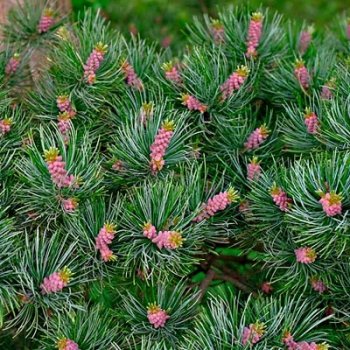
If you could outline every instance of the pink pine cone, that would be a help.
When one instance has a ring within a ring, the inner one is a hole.
[[[182,79],[179,70],[179,65],[174,64],[171,61],[162,65],[163,71],[164,69],[166,79],[172,82],[177,85],[181,85],[182,83]]]
[[[250,324],[249,327],[244,327],[242,337],[242,344],[245,345],[249,343],[251,344],[255,344],[260,341],[265,332],[264,328],[265,328],[264,324],[258,322],[254,324]]]
[[[231,74],[229,78],[222,84],[220,88],[222,95],[221,97],[222,101],[223,101],[229,98],[233,93],[235,91],[239,90],[240,88],[246,80],[248,76],[249,72],[249,69],[245,66],[239,66],[235,72]]]
[[[64,211],[68,213],[72,213],[77,209],[78,205],[78,203],[76,199],[72,198],[67,198],[69,199],[62,199],[62,204]]]
[[[327,100],[328,100],[332,99],[333,95],[331,88],[329,85],[326,84],[322,86],[321,93],[320,95],[322,99]]]
[[[48,164],[48,168],[51,175],[52,180],[59,188],[62,187],[68,187],[72,184],[74,180],[74,176],[72,175],[68,175],[66,170],[64,168],[66,163],[62,161],[62,157],[58,156],[56,160],[49,163]]]
[[[59,120],[57,125],[59,130],[62,135],[66,135],[69,131],[71,128],[71,124],[69,120],[66,120],[62,119],[60,120]]]
[[[53,16],[53,11],[49,9],[50,10],[45,10],[40,20],[37,29],[39,34],[40,33],[45,33],[55,24],[55,20]]]
[[[295,251],[296,261],[303,264],[310,264],[314,262],[316,260],[317,256],[316,252],[312,248],[306,247],[296,248]]]
[[[317,350],[317,344],[313,342],[311,343],[305,342],[307,341],[297,342],[294,349],[297,350]]]
[[[303,61],[297,61],[296,66],[294,70],[294,73],[301,87],[306,90],[307,89],[309,88],[310,82],[310,76],[308,71],[306,67],[305,66]]]
[[[282,211],[286,212],[291,203],[291,199],[287,196],[286,192],[284,192],[281,188],[274,186],[271,191],[270,193],[272,198],[274,202],[279,208]]]
[[[247,140],[244,144],[245,148],[248,150],[252,150],[257,148],[266,140],[269,135],[269,131],[264,125],[254,130],[249,136]]]
[[[6,75],[10,75],[15,73],[17,70],[19,66],[20,62],[20,58],[19,54],[14,54],[13,57],[11,57],[7,64],[5,68],[5,71]]]
[[[127,84],[128,85],[135,89],[140,91],[144,89],[143,84],[141,80],[137,75],[134,69],[130,63],[126,61],[124,61],[124,63],[122,65],[122,70],[124,74],[125,79]]]
[[[287,331],[283,339],[283,343],[287,346],[287,350],[325,350],[329,349],[328,345],[324,343],[322,344],[317,344],[314,342],[309,343],[305,341],[298,342],[294,341],[294,339],[292,335],[288,332]]]
[[[311,281],[311,285],[313,289],[317,292],[321,294],[325,292],[327,290],[327,286],[320,280],[316,278],[312,278]]]
[[[312,29],[310,28],[307,30],[302,31],[300,35],[299,46],[299,50],[301,54],[304,54],[307,50],[312,40]]]
[[[176,231],[159,231],[157,236],[155,236],[152,240],[153,243],[157,245],[158,249],[164,249],[162,248],[173,250],[181,247],[183,243],[183,239],[180,232]]]
[[[67,95],[59,95],[56,100],[57,106],[61,113],[62,112],[68,112],[72,118],[75,114],[75,112]]]
[[[288,350],[293,350],[294,348],[297,344],[294,340],[293,336],[288,332],[286,332],[282,340],[284,344],[288,347]]]
[[[76,343],[72,340],[65,338],[63,338],[58,341],[57,346],[58,350],[79,350],[78,344]]]
[[[169,47],[171,44],[173,40],[173,38],[172,37],[168,35],[169,36],[166,36],[162,39],[161,44],[162,47],[165,48]]]
[[[174,123],[171,121],[166,121],[158,131],[158,132],[153,143],[150,147],[151,152],[150,155],[150,163],[151,171],[154,175],[162,169],[165,163],[164,158],[167,149],[173,136],[174,132]]]
[[[102,62],[107,51],[107,46],[102,43],[98,43],[90,55],[85,65],[84,66],[84,78],[87,82],[90,85],[96,82],[96,73],[100,66]]]
[[[114,237],[116,233],[114,224],[105,224],[100,230],[98,235],[95,240],[95,244],[96,248],[100,252],[102,260],[106,262],[109,261],[114,260],[115,258],[112,251],[107,247],[111,244]]]
[[[319,126],[319,123],[317,115],[313,112],[311,110],[307,109],[305,114],[304,117],[305,117],[304,121],[307,128],[308,133],[312,134],[316,134],[318,130]]]
[[[124,169],[123,162],[121,160],[117,160],[117,162],[116,160],[112,166],[112,168],[114,171],[118,171],[117,172],[122,170]]]
[[[73,108],[69,99],[67,95],[62,95],[57,97],[56,103],[58,108],[61,112],[58,117],[58,128],[60,132],[63,136],[65,142],[68,143],[69,139],[68,134],[72,127],[71,120],[76,114],[76,112]]]
[[[263,282],[263,284],[261,286],[261,291],[266,294],[270,294],[273,290],[273,288],[270,282]]]
[[[57,185],[58,188],[66,187],[70,187],[76,183],[74,175],[69,175],[65,169],[65,162],[63,162],[62,157],[58,155],[59,153],[58,149],[54,148],[50,148],[49,150],[44,153],[48,169],[51,176],[52,182]]]
[[[165,310],[163,310],[158,306],[154,304],[152,304],[148,307],[147,316],[147,317],[150,323],[153,327],[157,329],[159,328],[163,328],[170,317]]]
[[[153,239],[157,236],[157,231],[155,227],[149,222],[145,224],[143,228],[143,235],[148,238],[152,240]]]
[[[258,56],[257,55],[257,50],[256,50],[259,44],[261,37],[262,33],[263,21],[262,23],[263,17],[261,13],[253,13],[249,26],[248,30],[247,49],[246,56],[249,58]]]
[[[47,277],[44,278],[43,282],[40,287],[41,289],[41,293],[44,294],[49,294],[58,292],[68,285],[71,276],[71,272],[66,266],[63,270],[56,272],[53,273]]]
[[[219,44],[221,44],[225,42],[225,29],[223,24],[218,20],[213,20],[211,26],[210,30],[214,40],[214,43],[218,45]]]
[[[208,107],[200,102],[197,98],[188,94],[184,94],[183,96],[182,94],[182,104],[185,106],[190,110],[196,110],[202,113],[206,112]]]
[[[216,212],[226,209],[227,206],[238,199],[237,194],[233,189],[229,189],[228,191],[222,192],[209,199],[207,203],[203,205],[203,207],[200,213],[193,221],[198,222],[200,222],[211,217],[215,215]]]
[[[258,179],[260,174],[261,174],[261,166],[257,159],[258,158],[253,158],[251,162],[247,165],[247,179],[250,181],[256,180]]]
[[[11,126],[12,122],[11,119],[7,118],[0,120],[0,138],[3,134],[4,135],[11,131]]]
[[[314,342],[310,343],[304,341],[300,342],[293,342],[295,341],[291,342],[287,349],[290,350],[318,350],[322,349]]]
[[[323,210],[326,214],[327,216],[331,217],[342,214],[342,209],[341,196],[333,192],[329,193],[324,194],[321,195],[321,199],[319,201],[322,205]]]
[[[167,79],[174,82],[176,84],[181,84],[182,82],[182,80],[178,71],[176,67],[174,66],[173,68],[165,73]]]

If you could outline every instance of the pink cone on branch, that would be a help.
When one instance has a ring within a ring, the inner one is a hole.
[[[261,173],[261,167],[260,162],[259,162],[257,157],[253,157],[250,163],[248,163],[247,168],[247,179],[250,181],[257,180],[259,177]]]
[[[266,294],[268,294],[272,293],[273,289],[273,288],[270,282],[266,282],[266,281],[262,283],[261,287],[261,291]]]
[[[111,244],[116,233],[115,226],[116,225],[112,224],[105,223],[104,225],[99,232],[95,240],[95,245],[97,250],[100,252],[102,260],[106,262],[115,260],[116,258],[109,246]]]
[[[324,343],[320,344],[317,344],[314,342],[309,343],[305,341],[297,342],[295,341],[293,336],[289,332],[285,332],[284,336],[283,336],[282,340],[284,344],[287,348],[287,350],[328,350],[329,348],[328,344]]]
[[[294,337],[291,334],[290,332],[286,331],[283,336],[282,340],[284,344],[288,347],[288,350],[293,350],[297,343],[294,341]]]
[[[117,160],[113,163],[112,168],[113,170],[117,172],[119,172],[123,170],[124,168],[123,162],[121,160]]]
[[[59,95],[56,100],[57,106],[61,112],[63,112],[67,111],[71,109],[71,104],[67,95]]]
[[[301,32],[299,42],[299,52],[302,54],[304,54],[307,50],[312,40],[312,36],[314,31],[314,27],[313,26],[309,26],[307,29]]]
[[[268,137],[270,132],[265,125],[263,125],[258,128],[255,129],[249,136],[247,140],[244,144],[245,148],[248,150],[252,150],[258,148],[261,144],[265,142],[265,141]]]
[[[58,116],[58,128],[63,137],[64,140],[67,144],[69,140],[68,134],[72,127],[71,120],[71,119],[75,117],[76,113],[76,112],[72,106],[68,96],[66,95],[59,95],[56,100],[57,106],[60,111],[60,113]]]
[[[43,13],[38,25],[37,29],[40,34],[48,32],[51,27],[55,24],[54,11],[51,9],[45,9]]]
[[[185,106],[190,110],[195,110],[201,112],[199,113],[204,113],[207,111],[208,107],[200,102],[197,98],[188,94],[184,94],[181,96],[182,104]]]
[[[323,210],[326,214],[327,216],[331,217],[342,214],[342,197],[334,192],[330,192],[324,193],[322,191],[318,191],[318,194],[322,197],[319,201],[322,205]]]
[[[318,130],[319,126],[319,123],[317,115],[313,112],[312,112],[310,108],[306,108],[306,110],[304,116],[304,121],[307,128],[308,133],[312,134],[316,134]]]
[[[335,80],[336,79],[332,78],[322,86],[320,97],[324,100],[328,100],[332,99],[333,95],[333,90],[334,90],[336,86],[335,84]]]
[[[163,123],[156,136],[153,143],[150,147],[151,152],[150,155],[150,166],[152,174],[154,175],[160,171],[163,167],[165,163],[164,157],[166,152],[174,133],[174,122],[168,120]]]
[[[320,95],[322,99],[326,100],[330,100],[331,99],[333,95],[331,90],[329,86],[325,85],[323,85],[321,91],[321,95]]]
[[[315,277],[312,277],[310,281],[311,281],[311,285],[313,289],[317,292],[321,294],[325,292],[327,290],[327,286],[319,279]]]
[[[0,119],[0,137],[10,132],[12,123],[12,119],[8,118],[3,118],[5,119]]]
[[[135,89],[139,91],[143,90],[144,88],[143,84],[141,80],[137,75],[132,65],[126,60],[122,63],[121,68],[123,72],[126,83],[126,84]]]
[[[59,149],[52,147],[49,148],[51,149],[44,151],[45,162],[46,161],[51,178],[52,182],[59,188],[64,187],[69,187],[76,184],[75,178],[73,175],[69,175],[65,169],[65,163],[62,159],[62,156],[59,156]]]
[[[216,45],[223,44],[225,41],[225,29],[223,24],[220,20],[214,19],[213,19],[211,23],[211,27],[210,28],[211,32],[214,42]]]
[[[246,56],[249,58],[253,58],[257,56],[257,48],[259,44],[261,38],[263,25],[263,17],[262,13],[258,12],[256,12],[252,14],[248,30],[247,47]]]
[[[249,74],[249,70],[247,66],[241,66],[237,67],[236,71],[232,73],[226,81],[222,84],[220,88],[222,94],[221,98],[223,102],[224,101],[230,97],[233,93],[235,91],[239,90],[246,80]]]
[[[305,90],[306,90],[309,88],[310,84],[310,76],[308,71],[306,67],[305,66],[304,61],[300,60],[297,60],[295,66],[294,73],[301,87]]]
[[[17,53],[15,53],[9,60],[5,68],[5,71],[6,75],[10,75],[14,74],[17,70],[20,64],[20,55]]]
[[[202,209],[198,216],[192,221],[196,222],[200,222],[211,217],[215,215],[216,212],[221,211],[227,208],[229,204],[237,201],[239,197],[237,191],[232,188],[230,188],[226,191],[218,194],[208,200],[208,202],[202,205]]]
[[[69,283],[71,279],[72,273],[67,267],[65,267],[61,270],[53,273],[47,277],[45,277],[40,287],[41,289],[41,293],[44,294],[49,294],[58,292],[62,291],[64,287],[66,287]]]
[[[86,64],[84,66],[84,78],[89,85],[94,84],[96,81],[96,73],[104,59],[108,46],[104,44],[100,41],[95,47],[87,60]]]
[[[250,344],[255,344],[260,341],[262,337],[265,333],[266,331],[265,329],[266,327],[264,323],[257,322],[253,324],[251,324],[247,327],[244,327],[242,337],[242,343],[243,345]]]
[[[74,213],[78,206],[78,202],[77,199],[73,198],[69,198],[67,199],[62,199],[62,206],[64,211],[68,213]]]
[[[180,74],[179,65],[177,64],[175,64],[171,61],[167,62],[162,65],[162,68],[165,74],[166,79],[172,82],[176,85],[181,85],[182,83],[182,79]]]
[[[286,212],[291,205],[292,201],[282,189],[275,184],[271,187],[270,193],[274,203],[278,206],[280,210]]]
[[[152,240],[153,239],[157,236],[157,231],[155,227],[149,222],[143,226],[143,235],[148,238]]]
[[[177,231],[159,231],[157,236],[152,239],[152,242],[157,245],[158,249],[164,249],[162,248],[173,250],[182,247],[183,243],[183,239],[181,233]]]
[[[161,309],[156,303],[153,303],[148,306],[147,311],[147,317],[149,322],[153,327],[157,329],[159,328],[163,328],[170,317],[165,310]]]
[[[57,122],[58,129],[62,135],[65,143],[68,143],[69,139],[69,137],[68,135],[70,130],[72,129],[71,116],[68,112],[62,112],[64,113],[60,113],[58,117],[58,124]]]
[[[67,338],[60,338],[62,339],[58,340],[57,345],[58,350],[79,350],[79,348],[78,344],[74,342],[74,341]]]
[[[316,260],[317,256],[315,250],[309,247],[302,247],[294,250],[297,262],[304,264],[310,264],[314,262]]]
[[[140,111],[140,120],[141,124],[146,125],[148,121],[152,119],[153,118],[154,110],[154,104],[153,102],[149,102],[149,103],[146,102],[142,104]]]
[[[164,37],[161,41],[161,46],[164,48],[166,48],[170,46],[173,41],[173,40],[172,36],[168,35]]]
[[[73,117],[75,116],[76,112],[72,106],[71,102],[68,95],[61,95],[57,97],[56,102],[57,106],[61,113],[62,112],[67,112]]]

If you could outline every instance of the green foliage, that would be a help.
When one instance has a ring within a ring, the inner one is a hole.
[[[299,46],[308,25],[289,21],[269,10],[244,6],[227,8],[190,20],[175,53],[143,38],[145,32],[128,37],[116,30],[98,13],[89,8],[76,16],[76,21],[54,14],[55,21],[43,35],[39,33],[38,24],[47,7],[46,2],[27,2],[11,11],[0,56],[0,348],[66,350],[65,340],[73,341],[81,350],[104,349],[194,350],[207,349],[297,349],[303,342],[314,343],[313,350],[349,348],[349,210],[350,206],[349,141],[349,43],[345,15],[333,20],[335,24],[321,30],[316,25],[304,52]],[[303,59],[310,81],[303,87],[295,71],[295,59]],[[251,22],[263,31],[254,45]],[[122,13],[127,21],[134,5],[130,1]],[[298,344],[292,348],[285,343],[289,334]],[[189,14],[175,11],[182,22]],[[150,315],[165,321],[158,327]],[[168,8],[177,10],[182,7],[179,1]],[[105,8],[122,5],[98,2]],[[253,55],[247,55],[248,46],[254,46]],[[211,8],[211,2],[203,1],[201,6]],[[44,62],[34,62],[39,52]],[[254,330],[256,337],[244,340]],[[196,2],[188,3],[196,13]],[[164,9],[163,2],[157,2],[157,8]],[[168,18],[170,12],[164,10],[163,18]],[[38,71],[34,63],[44,63]],[[157,30],[148,22],[150,32]],[[314,128],[308,124],[312,115]],[[219,30],[219,41],[213,30]]]

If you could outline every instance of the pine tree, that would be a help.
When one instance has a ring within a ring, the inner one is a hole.
[[[349,150],[349,25],[345,18],[335,19],[336,25],[326,31],[304,23],[291,22],[267,10],[239,7],[223,9],[216,18],[196,18],[187,27],[187,46],[175,54],[137,36],[127,39],[119,33],[99,14],[87,9],[75,22],[42,2],[27,1],[10,11],[0,54],[0,305],[1,349],[209,349],[266,349],[311,350],[346,349],[350,347],[349,262],[350,155]],[[43,65],[33,73],[32,63],[39,51]]]

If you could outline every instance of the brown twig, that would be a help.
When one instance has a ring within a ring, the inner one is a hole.
[[[222,274],[224,275],[219,275],[215,276],[214,280],[222,280],[230,282],[236,287],[244,292],[252,294],[255,297],[259,296],[258,295],[256,292],[252,291],[252,289],[248,286],[238,279],[228,275]]]
[[[209,269],[206,276],[202,282],[201,281],[200,288],[200,299],[202,299],[205,294],[205,293],[213,279],[214,279],[215,275],[215,271],[211,269]]]
[[[217,255],[208,253],[206,257],[202,260],[197,269],[188,275],[189,279],[196,274],[202,272],[206,273],[205,278],[201,282],[199,286],[200,290],[200,299],[202,299],[210,285],[213,280],[219,280],[232,283],[235,287],[241,290],[246,293],[251,293],[255,298],[258,294],[248,285],[246,276],[247,277],[255,273],[248,273],[243,276],[242,275],[225,264],[225,262],[229,262],[239,264],[249,264],[254,262],[245,255],[239,256],[221,255]],[[190,285],[193,287],[198,286],[198,282]]]

